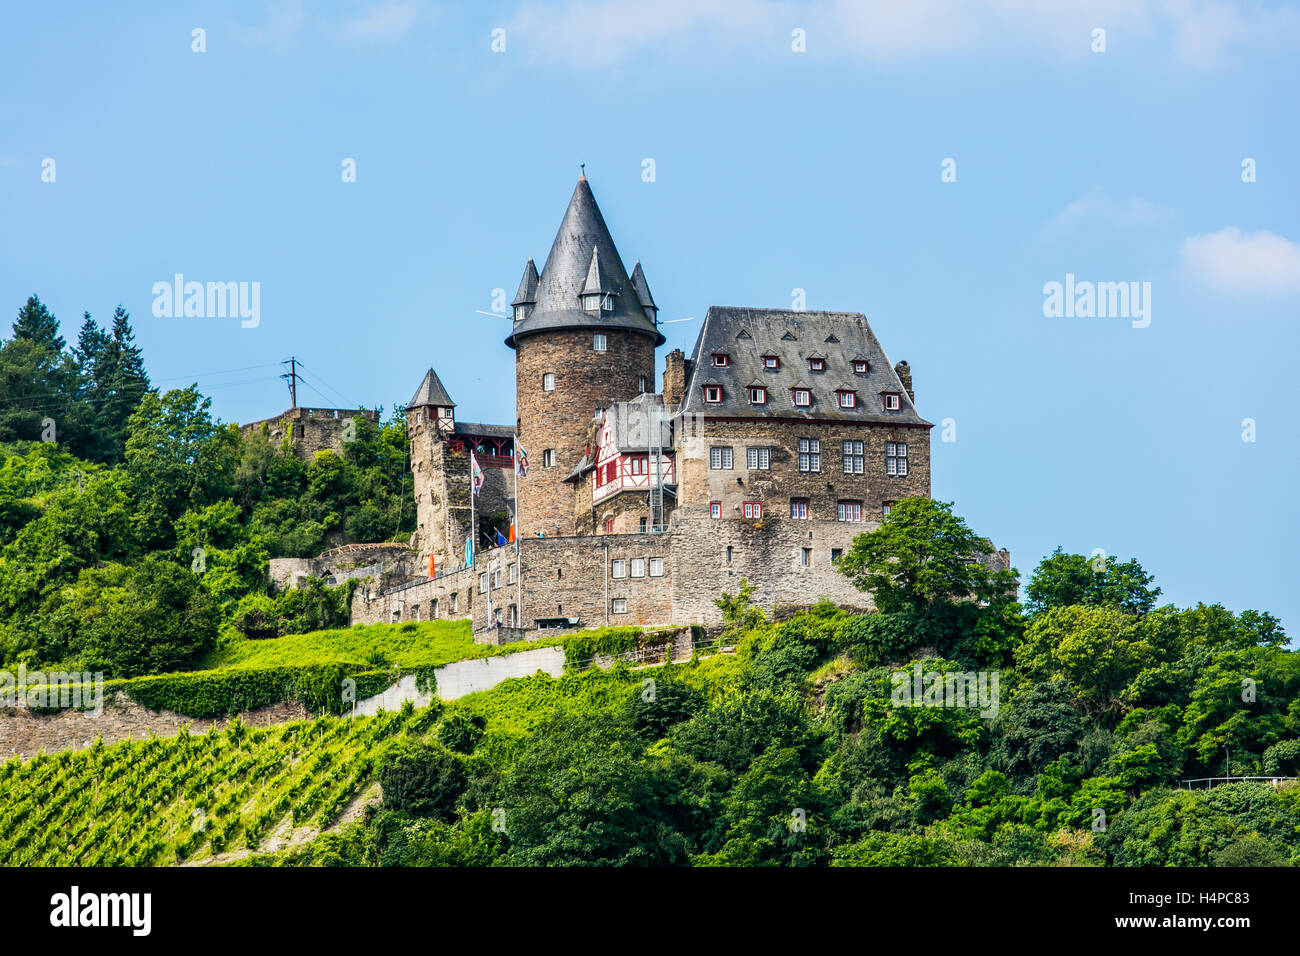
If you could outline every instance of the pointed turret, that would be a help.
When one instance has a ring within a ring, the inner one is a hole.
[[[536,302],[539,277],[533,259],[529,258],[515,298],[512,303],[515,321],[519,322],[526,318]]]
[[[411,409],[426,406],[445,408],[454,408],[455,404],[451,399],[445,388],[434,370],[430,367],[413,397],[407,407]]]
[[[566,329],[621,329],[638,332],[652,338],[657,346],[665,341],[635,292],[586,178],[580,177],[536,285],[534,304],[516,302],[526,307],[526,316],[516,324],[505,344],[517,349],[519,339],[539,332]]]
[[[650,321],[656,321],[658,308],[654,301],[645,278],[641,263],[637,260],[630,280],[639,302]]]

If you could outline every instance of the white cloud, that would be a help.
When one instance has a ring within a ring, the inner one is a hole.
[[[805,28],[809,55],[822,53],[884,62],[934,56],[979,55],[1019,51],[1031,55],[1089,57],[1092,29],[1105,28],[1109,47],[1131,48],[1154,32],[1168,37],[1172,53],[1191,64],[1207,66],[1218,63],[1228,51],[1251,49],[1274,51],[1300,45],[1300,19],[1292,8],[1239,8],[1219,0],[1096,0],[1086,5],[1070,0],[836,0],[824,3],[789,0],[669,0],[637,5],[620,0],[522,0],[506,23],[508,34],[532,57],[590,67],[605,66],[646,48],[661,56],[690,47],[713,54],[743,48],[747,55],[788,54],[791,29]]]
[[[1246,234],[1236,227],[1228,227],[1214,233],[1186,238],[1181,247],[1182,258],[1187,267],[1206,284],[1221,291],[1239,293],[1263,292],[1272,293],[1300,290],[1300,245],[1274,233],[1263,231]]]
[[[379,39],[388,39],[406,35],[421,13],[421,5],[419,0],[385,0],[373,6],[362,15],[348,20],[343,24],[341,31],[345,36]]]
[[[1117,227],[1128,227],[1153,223],[1161,216],[1163,210],[1155,204],[1136,196],[1123,200],[1117,200],[1108,196],[1098,188],[1071,202],[1046,225],[1045,232],[1053,235],[1067,232],[1083,222],[1098,221]]]

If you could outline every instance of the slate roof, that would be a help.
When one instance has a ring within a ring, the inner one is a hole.
[[[535,294],[536,302],[526,318],[516,324],[505,342],[514,349],[521,338],[538,332],[560,329],[628,329],[652,337],[658,346],[666,341],[655,323],[644,311],[637,290],[633,287],[585,177],[580,177],[539,278]],[[614,293],[614,310],[597,313],[583,312],[579,297],[593,267],[597,270],[598,282]]]
[[[433,406],[454,407],[455,403],[451,399],[442,383],[434,370],[430,367],[407,407]]]
[[[496,425],[457,421],[454,425],[454,433],[458,435],[505,438],[513,437],[516,431],[514,426]]]
[[[533,259],[529,257],[515,298],[511,305],[513,306],[535,303],[538,283],[538,274]]]
[[[712,306],[708,309],[691,356],[694,362],[682,411],[721,417],[761,419],[776,418],[887,423],[933,427],[919,415],[864,315],[857,313]],[[756,379],[767,386],[767,404],[759,406],[749,404],[748,384]],[[795,407],[791,389],[797,385],[812,389],[812,407]],[[835,389],[843,387],[857,391],[857,408],[840,408]],[[900,393],[900,410],[884,412],[881,392]],[[704,403],[704,385],[722,385],[722,403]],[[825,371],[811,373],[808,358],[825,357]],[[867,374],[853,373],[852,361],[865,358],[870,365]],[[728,367],[712,366],[712,355],[725,352],[729,357]],[[764,368],[764,355],[777,355],[780,361],[778,370]]]

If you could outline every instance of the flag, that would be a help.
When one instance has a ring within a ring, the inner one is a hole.
[[[508,544],[508,539],[503,535],[499,529],[495,529],[495,542],[497,546],[502,546]]]
[[[515,543],[516,537],[515,525],[512,521],[508,529],[507,543]]]
[[[527,455],[525,449],[520,445],[516,441],[514,446],[515,450],[515,464],[516,472],[519,477],[526,477],[528,472],[528,464]]]
[[[472,450],[470,454],[471,464],[471,473],[473,494],[478,495],[484,483],[484,475],[478,463],[474,452]]]
[[[435,557],[433,553],[430,553],[428,561],[428,576],[431,578],[435,577],[436,573],[435,566]]]
[[[472,537],[467,537],[465,541],[464,550],[465,566],[470,568],[473,564],[473,557],[474,551]]]

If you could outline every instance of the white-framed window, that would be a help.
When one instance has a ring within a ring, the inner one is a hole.
[[[720,386],[706,386],[704,390],[706,403],[715,404],[722,402],[722,390]]]
[[[630,561],[630,577],[635,578],[641,578],[645,576],[645,558],[632,558]]]
[[[581,297],[583,310],[589,312],[599,312],[601,307],[601,295],[597,293],[593,294],[585,294]]]
[[[717,501],[712,501],[710,504],[710,517],[713,519],[720,519],[721,515],[721,502]]]
[[[906,476],[908,472],[908,444],[901,442],[888,442],[886,446],[886,474],[892,476]]]
[[[749,400],[751,404],[758,405],[766,404],[767,398],[767,389],[761,386],[749,387]]]
[[[806,520],[808,517],[808,509],[809,503],[808,499],[800,498],[792,498],[790,502],[790,518],[795,519]]]
[[[882,517],[885,521],[890,517],[894,503],[887,501],[882,503]]]
[[[821,468],[820,440],[811,438],[798,438],[798,471],[803,472],[820,472]]]
[[[508,579],[509,583],[515,583],[518,579],[518,565],[512,562],[508,567]]]
[[[619,579],[627,577],[626,564],[625,559],[615,559],[611,561],[611,577]]]
[[[825,369],[825,360],[821,358],[812,358],[809,360],[810,372],[823,372]]]
[[[725,353],[714,353],[712,356],[712,362],[713,366],[723,368],[728,367],[729,363],[729,355]]]
[[[858,374],[863,374],[867,372],[869,367],[867,360],[853,360],[853,371]]]
[[[733,469],[733,451],[731,447],[719,446],[710,447],[710,468],[713,470]]]
[[[543,374],[542,379],[542,389],[545,391],[551,391],[555,389],[555,374],[548,372]]]
[[[648,456],[642,455],[633,455],[626,458],[629,468],[628,472],[630,475],[637,476],[648,474]]]
[[[661,557],[652,557],[648,559],[648,572],[650,577],[659,577],[664,575],[664,559]]]
[[[768,470],[770,467],[770,449],[767,447],[749,447],[747,450],[747,467],[752,470]]]
[[[639,377],[638,384],[638,389],[639,393],[645,393],[648,391],[647,384],[647,377],[643,375]]]
[[[496,588],[501,588],[503,581],[503,570],[498,567],[494,572],[493,578],[494,576],[493,587]]]
[[[488,592],[489,582],[488,574],[485,572],[480,574],[479,581],[479,593],[484,594]]]
[[[623,614],[627,613],[627,598],[614,598],[612,601],[612,613],[617,614]]]
[[[884,409],[887,411],[895,411],[899,410],[901,406],[900,395],[897,393],[885,393],[883,397],[884,401]]]
[[[812,549],[806,547],[801,549],[800,561],[801,567],[808,567],[811,565],[812,555]]]
[[[778,356],[768,355],[763,357],[763,362],[765,370],[775,370],[779,369],[779,360]]]
[[[842,440],[842,458],[844,474],[864,474],[864,443],[859,440]]]
[[[840,408],[856,408],[856,392],[844,390],[838,392],[839,404]]]
[[[605,294],[601,300],[601,309],[604,311],[613,311],[614,307],[614,298],[612,294]]]
[[[597,333],[593,335],[593,350],[602,352],[607,350],[607,336],[602,333]]]
[[[837,520],[844,522],[860,522],[862,519],[862,503],[858,501],[840,501],[837,505]]]
[[[541,463],[543,467],[553,467],[555,464],[555,449],[543,449]]]
[[[796,389],[792,389],[794,405],[798,407],[807,407],[811,405],[811,391],[808,389]]]
[[[762,506],[761,502],[751,501],[743,502],[743,509],[744,517],[748,519],[757,519],[762,517]]]
[[[517,322],[523,321],[527,315],[527,305],[516,305],[514,308],[514,321]]]

